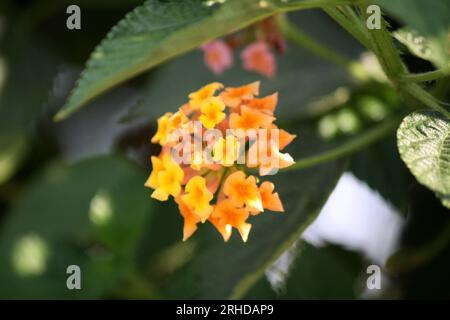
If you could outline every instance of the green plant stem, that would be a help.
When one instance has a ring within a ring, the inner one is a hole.
[[[450,76],[450,71],[448,70],[441,69],[437,70],[428,72],[413,74],[407,74],[403,76],[402,76],[400,80],[408,82],[425,82],[437,80],[441,78],[442,78]]]
[[[372,45],[372,49],[376,55],[387,77],[395,84],[398,78],[407,73],[402,61],[398,51],[395,47],[391,35],[387,29],[387,24],[385,20],[381,18],[381,29],[372,29],[368,32],[370,40]],[[361,11],[362,11],[364,19],[367,20],[368,18],[366,11],[366,5],[362,5]]]
[[[362,149],[386,136],[397,128],[401,120],[399,116],[385,121],[371,129],[345,143],[338,147],[322,153],[308,157],[296,160],[295,164],[283,170],[291,170],[302,169],[317,165],[343,157]]]
[[[321,8],[333,19],[343,28],[348,32],[363,45],[367,49],[371,50],[371,45],[370,40],[367,33],[367,30],[360,26],[360,21],[355,21],[355,19],[350,19],[346,16],[336,7],[328,6]]]
[[[434,97],[418,85],[414,83],[406,82],[402,81],[408,74],[407,70],[403,63],[398,50],[395,48],[392,37],[388,30],[386,21],[382,19],[382,24],[380,29],[369,30],[369,34],[372,44],[372,49],[376,55],[386,75],[395,86],[402,92],[414,98],[426,106],[439,112],[448,117],[450,117],[450,113],[445,108],[440,105]],[[366,12],[366,5],[362,5],[361,9],[366,20],[368,18]]]
[[[357,79],[361,80],[365,80],[369,77],[365,73],[364,67],[357,62],[350,59],[328,47],[320,43],[292,24],[285,15],[279,15],[276,17],[278,26],[288,41],[289,40],[298,46],[308,50],[325,60],[337,65],[344,69]]]

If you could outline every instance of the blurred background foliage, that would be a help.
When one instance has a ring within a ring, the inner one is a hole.
[[[155,129],[155,117],[182,104],[188,93],[209,82],[218,80],[229,85],[243,84],[261,78],[236,66],[218,78],[203,66],[201,50],[193,50],[119,86],[91,103],[92,107],[81,110],[65,121],[55,123],[52,118],[65,102],[89,55],[109,30],[142,1],[100,0],[79,1],[3,0],[0,7],[0,298],[131,299],[189,298],[307,299],[416,298],[449,297],[450,223],[448,212],[430,191],[418,184],[405,167],[395,148],[395,131],[405,113],[399,94],[381,78],[359,83],[344,70],[289,42],[286,54],[277,57],[278,68],[276,78],[262,81],[263,94],[280,91],[278,114],[280,123],[300,136],[288,150],[298,160],[297,170],[282,172],[275,177],[286,211],[285,215],[269,214],[254,221],[253,236],[246,245],[234,236],[227,245],[211,228],[202,228],[189,242],[181,242],[182,219],[174,204],[153,202],[143,185],[150,170],[148,157],[159,150],[148,142]],[[351,172],[390,203],[406,220],[397,252],[382,267],[389,286],[373,295],[366,288],[366,267],[374,262],[363,253],[333,244],[314,245],[300,239],[301,234],[315,218],[344,171]],[[311,36],[355,60],[365,51],[358,43],[322,11],[308,10],[289,14],[291,21]],[[268,276],[280,255],[287,252],[291,257],[290,267],[281,284],[275,285]],[[69,31],[66,27],[66,6],[77,3],[82,9],[82,30]],[[67,290],[66,285],[66,267],[72,264],[80,265],[82,272],[82,290]],[[404,58],[410,70],[418,72],[430,70],[430,63],[411,54],[404,48]],[[448,98],[448,78],[433,87],[440,100]],[[374,143],[361,150],[355,147],[368,139]],[[392,29],[401,30],[402,23],[391,18]],[[311,162],[330,157],[330,161],[311,167]],[[367,66],[376,68],[376,63],[367,56]]]

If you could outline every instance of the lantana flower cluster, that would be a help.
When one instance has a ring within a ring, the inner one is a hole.
[[[159,156],[151,156],[152,171],[144,186],[154,189],[150,197],[162,201],[166,201],[173,197],[184,220],[183,241],[189,238],[198,228],[198,224],[209,222],[219,231],[225,242],[231,237],[233,228],[237,229],[243,241],[247,241],[251,226],[248,221],[249,217],[258,215],[266,210],[284,212],[282,203],[273,183],[269,181],[260,181],[260,177],[274,174],[277,170],[291,165],[295,162],[289,154],[281,152],[296,136],[278,128],[274,123],[274,113],[278,100],[277,93],[259,99],[259,81],[239,87],[224,88],[222,84],[216,82],[207,85],[188,95],[190,100],[173,113],[168,112],[159,118],[157,132],[150,141],[160,144],[162,148]]]

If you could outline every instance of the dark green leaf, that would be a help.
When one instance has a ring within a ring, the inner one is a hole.
[[[395,135],[393,131],[391,135],[354,155],[352,159],[350,168],[357,178],[367,183],[369,187],[379,192],[382,197],[394,205],[397,209],[402,210],[406,204],[406,196],[405,191],[407,187],[410,176],[407,169],[396,151]]]
[[[353,299],[358,298],[361,290],[357,283],[358,277],[364,270],[364,263],[362,257],[358,253],[347,251],[339,247],[330,245],[322,248],[316,248],[304,242],[293,267],[289,272],[284,289],[280,295],[281,299]]]
[[[141,170],[123,159],[114,157],[101,157],[84,161],[69,167],[62,165],[53,165],[35,179],[8,214],[0,239],[0,283],[0,297],[7,298],[88,298],[100,297],[114,288],[119,280],[126,276],[132,267],[131,262],[152,202],[148,199],[148,195],[143,185],[146,177]],[[66,286],[66,268],[70,265],[79,265],[82,273],[82,290],[68,290]]]
[[[202,237],[196,254],[186,267],[176,273],[169,283],[172,294],[178,298],[238,298],[243,296],[258,280],[263,274],[266,268],[297,240],[305,229],[315,218],[324,204],[344,169],[346,161],[331,162],[311,169],[285,173],[281,172],[269,180],[274,181],[284,205],[285,213],[266,213],[249,220],[253,225],[247,244],[243,244],[241,239],[235,234],[229,242],[225,244],[218,233],[211,228],[207,229],[202,228],[205,238]]]

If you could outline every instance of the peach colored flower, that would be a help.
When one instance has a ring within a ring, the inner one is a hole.
[[[253,71],[261,74],[269,78],[271,78],[275,75],[276,67],[275,57],[274,56],[266,42],[259,40],[247,46],[243,51],[241,55],[241,59],[243,60],[243,68],[249,71]]]
[[[221,40],[214,40],[202,46],[204,53],[204,62],[209,69],[215,74],[218,75],[222,74],[225,70],[230,68],[233,63],[233,55],[231,50],[225,42]]]

